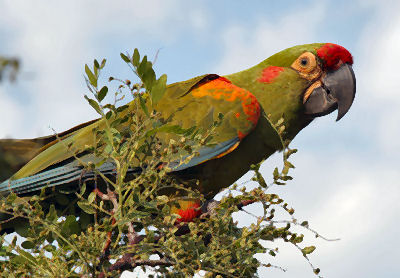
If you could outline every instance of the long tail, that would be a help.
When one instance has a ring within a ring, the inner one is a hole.
[[[6,139],[0,140],[0,181],[4,180],[8,178],[17,171],[37,154],[40,149],[46,144],[46,140],[39,138],[37,139],[24,139],[20,140],[16,139]]]
[[[15,180],[10,179],[0,183],[0,195],[6,195],[11,192],[22,194],[37,191],[45,187],[53,187],[62,184],[67,184],[76,181],[92,178],[95,174],[93,171],[87,171],[81,166],[77,166],[76,162],[72,162],[67,165],[44,171],[34,175],[27,177]],[[113,163],[105,163],[96,170],[106,175],[115,174],[115,167]]]
[[[53,169],[46,170],[37,174],[23,178],[15,180],[10,179],[0,183],[0,195],[6,195],[12,192],[19,194],[23,194],[38,191],[46,187],[52,187],[63,184],[67,184],[75,182],[82,182],[88,179],[95,177],[96,173],[102,172],[101,173],[107,176],[116,176],[115,164],[111,162],[106,162],[104,163],[94,171],[88,170],[81,166],[77,165],[76,160],[63,166],[60,166]],[[140,173],[142,169],[140,168],[133,168],[128,170],[128,173]]]
[[[39,153],[53,144],[58,142],[57,138],[63,138],[67,137],[72,134],[76,131],[97,121],[97,119],[90,121],[86,122],[56,135],[47,136],[31,139],[0,139],[0,181],[3,181],[9,178],[21,168],[35,156]]]

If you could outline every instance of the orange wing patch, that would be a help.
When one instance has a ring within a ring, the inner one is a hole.
[[[215,99],[222,99],[226,101],[231,102],[239,100],[241,104],[243,112],[247,117],[246,118],[252,125],[254,128],[257,124],[258,120],[260,116],[260,106],[255,96],[248,91],[233,84],[226,78],[222,77],[216,79],[208,82],[193,90],[192,93],[193,97],[199,98],[207,96],[211,96]],[[242,133],[243,132],[238,131],[238,137],[241,139],[247,135]],[[240,112],[235,113],[235,117],[240,118]]]

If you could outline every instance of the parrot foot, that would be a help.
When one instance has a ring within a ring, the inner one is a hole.
[[[216,209],[220,203],[220,201],[217,201],[212,199],[207,201],[202,205],[201,209],[202,213],[203,214],[199,217],[202,219],[207,217],[212,216],[216,214]]]

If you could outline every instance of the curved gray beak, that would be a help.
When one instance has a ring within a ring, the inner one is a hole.
[[[338,109],[338,113],[336,121],[340,120],[349,110],[353,102],[356,91],[356,79],[353,71],[351,65],[347,64],[343,64],[339,69],[327,73],[322,79],[322,86],[315,88],[304,104],[305,108],[305,114],[317,117],[326,115]]]

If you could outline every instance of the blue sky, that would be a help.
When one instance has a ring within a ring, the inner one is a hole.
[[[181,81],[205,73],[225,74],[244,69],[257,63],[278,51],[297,44],[320,42],[338,43],[351,51],[355,59],[354,69],[357,79],[357,95],[353,107],[339,123],[334,122],[335,114],[317,120],[299,134],[291,144],[300,151],[292,158],[297,167],[293,173],[295,180],[287,186],[273,189],[296,208],[298,218],[309,220],[312,227],[327,237],[342,239],[337,242],[324,242],[309,235],[308,245],[317,245],[317,250],[310,257],[313,263],[322,269],[323,277],[400,277],[400,251],[397,239],[400,215],[399,189],[400,166],[397,161],[400,145],[400,102],[398,85],[400,56],[400,2],[371,0],[345,1],[192,1],[170,0],[122,1],[36,1],[0,0],[0,54],[22,57],[23,63],[21,78],[16,84],[0,83],[0,137],[34,137],[51,133],[50,127],[59,132],[96,116],[83,98],[87,91],[83,77],[84,63],[91,63],[94,58],[108,58],[108,74],[131,79],[131,74],[119,57],[120,52],[132,51],[135,47],[152,58],[160,48],[156,66],[157,73],[167,73],[169,82]],[[310,269],[296,249],[282,247],[277,258],[269,261],[288,269],[285,273],[274,269],[260,270],[260,276],[281,277],[314,277]],[[263,167],[266,176],[281,159],[278,154],[266,162]]]

